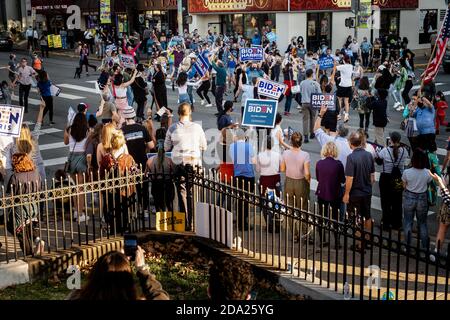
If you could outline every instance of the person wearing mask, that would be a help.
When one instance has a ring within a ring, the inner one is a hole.
[[[36,71],[32,68],[28,66],[28,62],[26,58],[22,58],[20,65],[17,71],[17,75],[16,79],[13,83],[13,87],[19,81],[19,105],[24,107],[24,112],[28,114],[28,101],[29,95],[31,88],[31,86],[34,81],[33,77],[37,75]]]
[[[392,132],[390,135],[390,145],[382,150],[377,156],[376,161],[377,164],[382,166],[382,171],[380,175],[379,185],[382,211],[382,218],[383,230],[393,229],[396,230],[400,230],[402,226],[402,200],[403,186],[401,179],[408,156],[408,151],[400,145],[401,135],[397,132]]]
[[[138,245],[134,262],[135,274],[139,280],[140,287],[138,291],[134,275],[133,269],[130,262],[130,258],[117,251],[112,251],[103,255],[97,260],[89,274],[88,279],[81,289],[72,291],[65,300],[80,301],[116,301],[123,300],[127,301],[148,300],[170,300],[168,293],[164,291],[161,285],[156,279],[155,275],[151,274],[145,263],[145,259],[144,250]]]
[[[37,86],[39,90],[41,97],[45,104],[45,108],[43,116],[44,118],[47,113],[49,113],[50,126],[56,124],[53,120],[53,97],[51,91],[52,82],[49,80],[47,72],[43,71],[41,71],[38,75],[38,79]]]
[[[59,33],[61,37],[62,50],[67,50],[68,48],[68,37],[67,39],[68,34],[64,27],[63,26]]]
[[[344,110],[344,121],[345,123],[349,121],[349,101],[353,93],[352,87],[353,85],[352,79],[353,71],[353,67],[350,63],[350,58],[346,55],[343,60],[343,64],[338,66],[335,61],[335,71],[333,72],[340,71],[340,81],[338,85],[337,93],[336,94],[339,100],[339,104]]]
[[[414,119],[415,117],[418,134],[417,138],[417,142],[419,147],[424,150],[428,150],[436,146],[436,142],[435,141],[436,137],[435,118],[435,109],[433,105],[426,97],[421,95],[419,91],[417,103],[417,107],[413,113]]]
[[[257,81],[257,78],[252,78],[250,83],[246,84],[245,82],[244,84],[244,77],[241,77],[239,87],[241,88],[238,90],[242,92],[241,105],[241,117],[243,117],[243,114],[246,103],[248,99],[254,99],[255,97],[255,93]]]
[[[27,40],[27,50],[30,51],[34,49],[33,36],[33,30],[32,26],[29,26],[25,33]]]
[[[256,159],[252,145],[247,141],[245,133],[242,129],[238,129],[236,133],[236,141],[230,145],[230,153],[234,166],[234,182],[236,187],[241,190],[252,193],[254,192],[255,181],[254,164],[256,163]],[[248,205],[245,204],[243,200],[238,200],[238,227],[240,231],[245,231],[249,229]]]
[[[404,170],[402,177],[403,183],[405,190],[403,194],[403,230],[406,242],[411,245],[412,235],[412,226],[414,222],[414,217],[416,218],[419,231],[419,235],[422,248],[427,248],[429,239],[428,234],[427,223],[428,211],[429,207],[428,202],[428,194],[427,196],[428,185],[433,179],[427,168],[429,161],[426,152],[418,148],[419,149],[414,150],[411,160],[411,168]]]
[[[310,166],[311,159],[309,154],[301,149],[303,137],[299,132],[294,132],[291,137],[291,142],[292,148],[283,152],[280,170],[286,174],[285,186],[284,190],[285,202],[288,205],[304,210],[309,210],[308,206],[310,191],[310,183],[311,179]],[[295,226],[295,242],[300,241],[298,226]],[[305,236],[309,232],[302,232]]]
[[[375,128],[375,143],[380,145],[385,146],[384,130],[387,125],[388,121],[387,114],[387,102],[388,92],[382,88],[377,91],[377,97],[370,103],[368,107],[373,113],[373,124]]]
[[[180,211],[186,213],[186,230],[190,232],[192,225],[192,213],[193,204],[187,196],[190,191],[191,186],[187,184],[187,176],[188,172],[202,166],[202,152],[206,150],[207,146],[206,136],[201,126],[197,123],[192,122],[192,109],[190,104],[186,103],[181,103],[178,109],[179,121],[171,126],[167,132],[164,144],[166,152],[172,151],[172,160],[175,165],[175,175],[178,177],[177,182],[177,189],[179,201]]]
[[[272,62],[270,66],[271,77],[270,77],[272,81],[279,82],[280,75],[281,71],[282,62],[282,58],[279,53],[278,50],[274,55]]]
[[[319,215],[338,221],[340,216],[339,211],[342,201],[342,186],[345,182],[345,174],[343,165],[338,159],[338,147],[334,142],[330,141],[325,144],[322,148],[321,153],[322,160],[319,160],[316,165],[316,176],[318,181],[318,185],[316,193],[319,207]]]
[[[144,78],[143,74],[145,70],[143,64],[138,64],[136,68],[138,72],[139,76],[136,76],[135,80],[131,86],[133,92],[134,100],[137,104],[137,109],[136,113],[138,118],[142,121],[145,117],[144,114],[147,102],[147,83]]]
[[[360,45],[355,37],[352,42],[348,45],[348,49],[352,51],[351,63],[354,65],[357,59],[359,58],[360,54]]]
[[[9,58],[8,67],[8,77],[12,85],[12,82],[13,84],[15,80],[17,75],[17,68],[18,68],[15,54],[10,54]]]
[[[375,181],[375,167],[373,155],[363,149],[364,138],[361,133],[354,132],[350,135],[349,140],[350,146],[353,151],[348,157],[345,169],[346,181],[345,191],[343,201],[347,206],[347,211],[351,221],[355,224],[370,231],[372,227],[371,208],[372,186]],[[357,241],[355,250],[363,250],[360,241]],[[357,232],[355,237],[360,237],[359,232]]]
[[[85,183],[84,178],[87,173],[86,147],[86,143],[89,131],[86,115],[83,113],[77,113],[74,118],[71,126],[67,127],[64,133],[64,144],[69,146],[69,155],[65,170],[71,175],[73,180],[78,184]],[[83,194],[76,196],[76,209],[74,212],[74,218],[80,223],[89,220],[89,216],[84,213],[84,205],[85,203]]]
[[[448,105],[445,96],[442,91],[438,91],[436,94],[435,98],[436,120],[436,134],[439,135],[441,125],[448,127],[449,127],[449,123],[445,120],[446,116],[446,110],[448,109]]]
[[[300,90],[302,106],[303,120],[303,133],[305,138],[303,142],[308,143],[310,139],[315,139],[314,129],[314,125],[316,114],[316,110],[313,109],[311,105],[311,95],[321,93],[321,89],[319,83],[313,79],[313,70],[309,68],[306,72],[306,80],[302,81],[300,85]],[[309,139],[307,138],[309,134]]]
[[[226,90],[227,71],[223,62],[222,61],[213,59],[214,60],[210,62],[212,67],[216,72],[216,87],[215,92],[216,106],[218,113],[216,113],[216,117],[217,116],[223,112],[223,97]]]
[[[252,36],[251,44],[254,45],[260,46],[262,44],[261,41],[261,37],[258,32],[259,31],[255,31],[253,38]]]
[[[364,69],[361,65],[361,61],[360,59],[356,59],[353,70],[353,76],[354,86],[357,87],[359,86],[359,83],[361,79],[364,75]]]
[[[371,53],[373,48],[372,44],[368,41],[367,37],[365,37],[364,36],[363,41],[361,44],[361,53],[363,65],[363,68],[366,69],[369,67]]]

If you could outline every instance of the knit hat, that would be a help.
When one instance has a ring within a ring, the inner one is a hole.
[[[127,119],[134,119],[136,117],[136,113],[133,107],[129,106],[127,108],[126,107],[122,113],[124,118]]]

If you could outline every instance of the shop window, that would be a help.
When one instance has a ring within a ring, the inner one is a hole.
[[[324,12],[322,13],[308,13],[307,18],[307,50],[315,51],[320,48],[323,43],[330,47],[332,38],[331,22],[332,24],[332,17],[331,13]]]
[[[419,44],[424,44],[431,43],[431,35],[437,34],[438,20],[438,10],[420,10],[419,23]]]
[[[389,36],[398,37],[399,35],[400,11],[382,11],[381,14],[380,32],[380,36],[384,36],[388,37]]]

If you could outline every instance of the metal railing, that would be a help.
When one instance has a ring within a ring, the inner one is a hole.
[[[286,272],[288,277],[306,280],[343,294],[344,299],[379,300],[449,300],[448,288],[450,265],[450,244],[443,252],[437,253],[430,249],[430,240],[425,247],[421,247],[418,235],[406,243],[401,232],[375,227],[373,223],[368,231],[362,227],[364,221],[354,219],[347,213],[341,221],[333,219],[331,213],[320,209],[319,204],[308,201],[304,203],[296,198],[292,199],[293,207],[274,201],[270,201],[262,194],[259,183],[236,186],[236,179],[227,184],[226,179],[210,172],[194,176],[194,202],[207,204],[206,210],[201,209],[196,215],[203,214],[208,216],[210,238],[225,244],[232,243],[232,249],[249,257],[254,258],[278,270]],[[247,208],[249,223],[244,223],[245,215],[238,215],[243,205]],[[281,195],[281,199],[289,200],[289,195]],[[295,237],[298,232],[299,242]],[[444,247],[438,242],[437,247]]]
[[[184,177],[187,211],[192,214],[192,228],[197,234],[224,244],[236,251],[286,273],[289,277],[307,280],[343,294],[345,298],[369,299],[424,300],[449,299],[448,288],[450,265],[450,245],[446,248],[445,253],[435,253],[430,248],[430,240],[425,248],[421,247],[417,234],[408,244],[403,240],[404,236],[400,232],[373,227],[367,231],[356,221],[346,214],[343,220],[335,220],[315,203],[291,198],[293,206],[268,199],[263,195],[259,183],[236,185],[236,181],[213,173],[188,170]],[[0,241],[4,243],[0,251],[0,264],[32,256],[36,253],[27,250],[26,238],[40,237],[45,243],[45,249],[47,253],[120,236],[125,232],[135,232],[155,229],[157,221],[151,210],[159,202],[154,211],[160,210],[161,198],[150,205],[150,195],[155,189],[168,195],[166,211],[174,217],[176,203],[170,190],[182,182],[177,172],[166,175],[152,175],[139,172],[97,181],[85,177],[82,182],[65,183],[52,181],[51,186],[34,193],[22,194],[5,194],[4,189],[0,202]],[[74,221],[74,213],[81,200],[90,219],[84,222]],[[35,206],[37,213],[32,216],[32,223],[23,216],[19,219],[13,219],[18,213],[24,215],[30,212],[22,209]],[[15,221],[27,221],[21,237],[15,232],[19,229]],[[289,200],[289,195],[280,197]],[[249,220],[245,224],[246,214]]]

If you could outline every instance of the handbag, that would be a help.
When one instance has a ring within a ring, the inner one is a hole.
[[[61,92],[61,88],[57,87],[57,86],[52,84],[50,88],[51,96],[59,96],[59,95]]]
[[[291,91],[293,94],[297,94],[300,93],[300,85],[296,85],[291,87]]]
[[[67,175],[69,168],[70,164],[70,160],[72,156],[74,153],[74,152],[77,142],[75,142],[74,146],[71,152],[68,157],[67,161],[65,162],[64,171]]]

